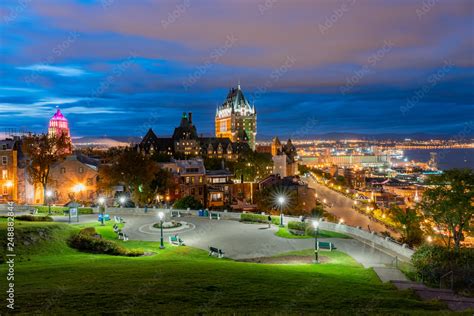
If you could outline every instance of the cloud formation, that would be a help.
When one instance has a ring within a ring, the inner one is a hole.
[[[0,126],[12,126],[7,113],[16,117],[15,124],[40,129],[41,123],[47,121],[57,102],[72,119],[71,125],[76,135],[105,134],[141,134],[141,127],[151,126],[161,134],[169,134],[178,121],[180,111],[194,111],[199,131],[212,133],[215,107],[225,99],[228,88],[240,81],[248,98],[256,105],[259,115],[259,134],[270,135],[274,133],[289,134],[309,117],[318,117],[321,123],[314,127],[314,133],[342,131],[372,133],[384,132],[453,134],[465,121],[474,120],[474,33],[474,2],[467,0],[440,1],[368,0],[228,1],[128,1],[78,0],[69,2],[54,0],[20,2],[9,0],[0,4],[2,35],[0,75],[2,79],[0,91]],[[439,80],[430,80],[447,63],[453,64]],[[422,98],[413,98],[423,88],[427,91]],[[90,112],[89,116],[81,115],[82,109]],[[236,39],[229,46],[228,38]],[[46,115],[40,124],[37,118]]]

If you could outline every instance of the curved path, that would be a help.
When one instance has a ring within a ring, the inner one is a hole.
[[[375,231],[380,233],[388,230],[385,226],[369,218],[369,217],[358,212],[352,208],[353,204],[353,200],[322,185],[317,183],[315,180],[310,177],[303,178],[308,184],[309,187],[315,189],[320,199],[326,199],[329,205],[328,212],[340,218],[343,218],[345,223],[351,226],[360,227],[365,230]]]
[[[278,228],[273,226],[269,229],[267,224],[246,224],[233,220],[213,220],[192,216],[186,216],[178,219],[191,225],[182,231],[169,233],[164,231],[165,242],[170,235],[178,234],[184,241],[186,245],[206,250],[210,245],[224,250],[226,257],[234,259],[245,259],[258,257],[271,256],[290,251],[314,248],[314,239],[288,239],[274,236]],[[339,250],[347,253],[366,267],[374,267],[385,266],[393,262],[393,257],[356,239],[323,238],[320,240],[333,242]],[[122,216],[126,222],[123,231],[133,240],[160,241],[160,229],[149,229],[152,224],[157,222],[156,217],[151,215],[129,216]]]

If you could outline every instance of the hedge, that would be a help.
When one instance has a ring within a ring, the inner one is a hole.
[[[448,249],[444,247],[436,245],[423,245],[412,255],[412,262],[418,277],[423,280],[426,284],[433,286],[439,286],[442,276],[452,271],[453,275],[453,288],[458,291],[468,290],[472,292],[472,280],[474,280],[474,248],[462,248],[458,251]],[[444,280],[448,281],[449,277]]]
[[[110,240],[103,239],[100,235],[96,233],[95,228],[91,227],[82,229],[79,233],[72,236],[68,241],[69,246],[76,249],[80,251],[92,253],[97,254],[105,254],[119,256],[140,256],[144,254],[143,250],[130,250],[123,247],[119,245],[115,242]]]
[[[58,214],[62,215],[65,212],[69,210],[69,207],[59,206],[51,206],[51,210],[52,214]],[[88,207],[81,207],[79,208],[78,209],[80,214],[84,215],[88,214],[92,214],[94,213],[92,208]],[[47,206],[35,206],[35,210],[36,209],[38,213],[46,213],[46,215],[49,211],[49,207]]]
[[[246,222],[269,223],[268,222],[268,215],[255,214],[251,213],[242,213],[239,221]],[[271,216],[272,223],[276,225],[280,225],[280,220],[279,216]]]
[[[289,221],[288,224],[288,229],[293,230],[305,231],[307,227],[307,223],[294,221]]]
[[[55,220],[49,216],[41,216],[25,215],[21,215],[14,218],[17,220],[27,221],[40,222],[52,222]]]

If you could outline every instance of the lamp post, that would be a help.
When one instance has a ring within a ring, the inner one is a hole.
[[[101,216],[101,226],[104,226],[104,222],[105,208],[105,199],[104,197],[100,197],[98,200],[100,207],[99,205]]]
[[[283,206],[286,200],[284,196],[279,196],[277,201],[280,207],[280,227],[284,227],[283,218]]]
[[[315,231],[315,259],[314,263],[319,263],[319,247],[318,242],[319,226],[319,222],[318,220],[314,220],[312,223],[313,226]]]
[[[120,207],[122,208],[123,206],[126,201],[126,197],[125,196],[121,196],[119,199]]]
[[[164,249],[165,247],[164,248],[163,233],[163,224],[164,214],[163,212],[159,212],[158,214],[160,221],[160,228],[161,232],[160,241],[160,249]]]
[[[46,192],[46,197],[48,205],[48,215],[51,215],[52,214],[51,209],[51,203],[52,191],[48,190]]]

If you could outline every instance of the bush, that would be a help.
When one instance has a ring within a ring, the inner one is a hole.
[[[49,216],[41,216],[25,215],[15,216],[16,221],[17,220],[27,221],[40,222],[53,222],[53,219]]]
[[[430,286],[439,286],[442,276],[452,271],[454,282],[453,286],[455,290],[467,290],[472,291],[472,283],[474,279],[474,249],[470,248],[463,248],[458,252],[436,245],[423,245],[416,251],[412,257],[412,262],[416,272],[417,276]]]
[[[193,210],[197,210],[202,208],[203,206],[201,202],[197,200],[192,196],[186,196],[180,199],[179,199],[174,203],[173,208],[178,209],[186,209],[188,208]]]
[[[69,246],[76,249],[80,251],[98,254],[104,254],[120,256],[140,256],[145,253],[141,250],[129,250],[119,245],[115,242],[110,240],[102,239],[100,235],[98,235],[93,227],[89,227],[83,229],[78,233],[72,236],[68,241]]]
[[[268,215],[255,214],[249,213],[242,213],[240,219],[241,221],[246,222],[253,222],[264,223],[268,223]]]
[[[288,229],[292,230],[305,231],[307,227],[307,223],[294,221],[290,221],[289,223],[288,221]]]
[[[51,210],[52,214],[61,215],[65,212],[69,210],[69,207],[59,206],[51,206]],[[78,208],[80,214],[84,215],[89,214],[93,214],[93,209],[89,207],[83,207]],[[38,212],[39,213],[43,213],[47,214],[49,211],[49,207],[47,206],[35,206],[35,208]]]

